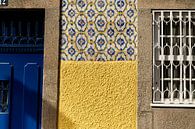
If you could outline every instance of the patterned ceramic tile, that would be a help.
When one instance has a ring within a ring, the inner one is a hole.
[[[133,60],[137,60],[137,0],[62,0],[62,11],[61,26],[62,32],[61,47],[61,60],[73,60],[77,61],[81,60],[88,61],[112,61]]]

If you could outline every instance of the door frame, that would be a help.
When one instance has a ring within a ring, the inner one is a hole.
[[[43,0],[42,1],[36,0],[24,0],[20,1],[16,0],[11,0],[13,1],[8,1],[8,5],[6,6],[0,6],[0,9],[44,9],[45,11],[45,16],[44,47],[44,62],[43,69],[44,67],[43,74],[43,83],[42,104],[42,116],[41,129],[57,129],[58,109],[58,101],[59,71],[59,51],[60,31],[60,27],[59,23],[60,19],[60,1],[62,0],[47,0],[47,3]]]

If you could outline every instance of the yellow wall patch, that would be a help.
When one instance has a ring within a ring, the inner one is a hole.
[[[61,61],[60,80],[60,85],[59,108],[59,114],[58,125],[59,129],[136,129],[137,111],[137,61],[117,62],[67,62]]]

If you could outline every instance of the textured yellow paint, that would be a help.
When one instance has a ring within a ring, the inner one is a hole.
[[[117,62],[69,62],[61,61],[60,79],[61,77],[60,84],[59,113],[59,117],[58,122],[59,129],[136,129],[136,123],[137,115],[136,117],[137,107],[137,61]]]

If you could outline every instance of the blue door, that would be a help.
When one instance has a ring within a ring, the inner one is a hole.
[[[43,74],[43,53],[44,39],[43,41],[44,33],[44,10],[24,10],[0,10],[0,67],[0,129],[40,129],[41,125],[41,106]]]

